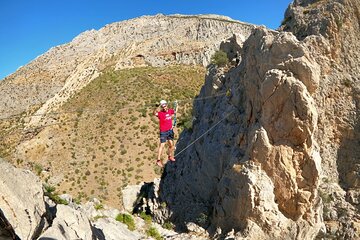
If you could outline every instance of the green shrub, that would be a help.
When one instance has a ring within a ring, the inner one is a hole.
[[[81,203],[81,197],[78,197],[73,200],[76,204],[80,205]]]
[[[123,223],[127,225],[129,230],[133,231],[134,229],[135,231],[135,224],[134,220],[131,215],[125,213],[123,214],[121,214],[121,213],[117,215],[115,219],[117,219],[115,220]]]
[[[163,168],[156,166],[154,166],[154,170],[155,174],[161,176],[163,171]]]
[[[146,232],[147,236],[148,236],[155,238],[157,240],[163,240],[163,238],[155,227],[150,227]]]
[[[45,184],[43,185],[45,193],[51,193],[55,192],[56,188],[55,190],[55,187],[48,184]]]
[[[67,204],[69,203],[65,200],[61,198],[56,194],[52,194],[52,195],[47,196],[57,204],[69,205]]]
[[[43,170],[43,169],[42,165],[38,164],[35,164],[33,168],[34,168],[35,173],[39,176]]]
[[[191,112],[189,112],[185,113],[181,118],[180,117],[177,124],[179,128],[184,129],[186,129],[190,131],[192,130],[193,118]]]
[[[122,154],[120,155],[123,155],[127,153],[127,150],[123,149],[122,149],[120,153]]]
[[[108,218],[106,216],[100,215],[95,215],[97,216],[93,217],[93,221],[97,221],[99,219],[104,218]]]
[[[144,220],[146,224],[150,225],[152,221],[152,217],[151,216],[146,214],[145,212],[141,212],[140,215],[140,217]]]
[[[168,230],[173,230],[174,228],[174,226],[171,222],[167,221],[161,226],[164,228]]]
[[[103,204],[99,203],[100,204],[95,204],[94,207],[96,210],[100,210],[104,208]]]
[[[45,184],[43,185],[44,191],[44,195],[50,198],[54,203],[59,204],[68,205],[68,202],[65,200],[59,197],[57,193],[54,191],[56,190],[55,187],[47,184]]]
[[[201,224],[202,225],[206,224],[208,221],[208,216],[206,214],[202,213],[200,213],[198,217],[196,219],[197,223]]]
[[[229,61],[229,60],[226,53],[224,51],[220,50],[219,50],[214,53],[214,54],[211,58],[211,62],[216,65],[220,67],[222,67],[226,65]]]
[[[331,194],[329,194],[320,190],[319,193],[320,196],[324,204],[328,204],[334,201],[334,199]]]

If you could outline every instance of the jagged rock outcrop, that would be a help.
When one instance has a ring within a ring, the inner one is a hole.
[[[39,178],[29,171],[15,168],[0,158],[0,185],[1,189],[0,194],[0,239],[19,239],[23,240],[38,239],[103,239],[98,235],[100,230],[97,227],[108,230],[101,233],[106,234],[113,229],[117,228],[118,233],[127,233],[128,239],[140,239],[140,234],[130,233],[124,224],[115,224],[113,220],[111,224],[96,223],[92,224],[90,221],[89,208],[75,206],[57,205],[50,200],[51,204],[44,201],[44,194],[42,184]],[[115,218],[106,213],[105,210],[101,213],[108,217]]]
[[[46,223],[45,217],[46,211],[45,204],[43,198],[43,191],[41,182],[34,174],[29,171],[14,168],[8,163],[1,159],[0,160],[0,211],[0,239],[34,239],[39,236]]]
[[[39,240],[52,239],[64,240],[73,239],[80,239],[89,240],[96,239],[93,235],[90,223],[88,217],[84,213],[80,211],[76,211],[76,210],[68,206],[64,205],[56,205],[56,216],[52,223],[51,227],[48,228],[39,238]]]
[[[319,53],[314,58],[322,65],[323,71],[318,90],[314,95],[318,117],[318,129],[315,138],[319,145],[322,159],[323,173],[320,189],[324,203],[324,219],[329,233],[322,237],[333,237],[345,239],[352,239],[359,238],[360,234],[359,195],[359,178],[360,154],[359,150],[360,132],[359,124],[360,94],[360,24],[360,1],[356,0],[330,1],[303,1],[297,0],[287,9],[284,22],[281,29],[287,31],[292,31],[299,40],[312,41],[314,50]],[[324,41],[313,41],[309,36],[322,36]]]
[[[306,44],[299,42],[291,33],[274,33],[259,27],[244,44],[243,61],[239,67],[230,69],[226,74],[218,73],[216,69],[210,69],[208,78],[194,107],[195,119],[191,132],[184,133],[177,147],[180,151],[195,140],[194,146],[179,155],[175,167],[167,167],[162,187],[164,196],[174,213],[173,218],[182,221],[196,221],[206,227],[211,223],[215,227],[220,226],[226,233],[232,229],[245,232],[243,237],[248,239],[267,238],[278,238],[309,239],[314,238],[322,225],[320,198],[317,191],[321,167],[317,145],[313,138],[317,123],[317,114],[314,101],[311,95],[317,88],[320,71],[318,64],[312,60],[311,52]],[[197,142],[199,137],[214,125],[218,125]],[[221,97],[207,98],[222,93]],[[230,90],[232,94],[223,94]],[[214,84],[218,87],[215,91]]]
[[[359,238],[358,187],[358,171],[360,162],[358,150],[359,136],[359,49],[359,1],[299,1],[290,4],[281,30],[292,31],[294,35],[284,32],[272,33],[260,28],[255,30],[244,44],[241,65],[226,72],[210,67],[206,83],[195,105],[192,131],[184,132],[177,146],[178,155],[176,164],[167,166],[162,182],[162,196],[169,204],[173,219],[180,225],[190,221],[196,221],[213,232],[216,227],[222,227],[222,236],[233,228],[237,239],[314,239],[321,229],[319,236],[346,239],[355,239]],[[327,229],[323,228],[323,213]]]
[[[243,42],[255,26],[220,16],[212,15],[187,16],[177,15],[166,16],[161,15],[146,16],[107,25],[99,30],[93,30],[87,31],[74,38],[72,42],[53,48],[27,65],[20,68],[13,74],[4,79],[0,84],[2,95],[0,102],[0,115],[3,117],[28,111],[32,107],[38,111],[30,121],[30,125],[35,125],[44,118],[44,114],[54,110],[99,75],[107,67],[118,69],[136,66],[163,66],[171,64],[194,64],[207,65],[210,61],[211,56],[223,40],[228,38],[235,34],[239,43]]]

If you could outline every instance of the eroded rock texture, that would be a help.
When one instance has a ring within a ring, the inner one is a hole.
[[[282,30],[291,31],[299,38],[310,43],[316,52],[316,61],[322,65],[322,74],[318,89],[314,95],[319,118],[318,125],[319,130],[316,134],[316,140],[319,144],[322,159],[323,173],[320,191],[324,202],[324,219],[328,230],[324,237],[331,237],[349,239],[359,238],[360,229],[359,200],[360,133],[359,124],[360,90],[360,64],[359,60],[360,54],[360,0],[346,0],[342,1],[296,1],[288,8]]]
[[[34,174],[29,171],[14,168],[8,163],[1,159],[0,160],[0,170],[1,174],[0,181],[0,239],[33,239],[39,236],[45,224],[45,212],[46,214],[45,204],[43,198],[43,191],[41,181]]]
[[[168,167],[163,183],[165,197],[174,211],[174,217],[185,221],[196,221],[205,214],[214,226],[219,226],[226,231],[247,229],[247,235],[250,239],[260,232],[265,236],[272,237],[313,238],[322,225],[320,201],[317,191],[320,172],[320,157],[313,137],[317,124],[317,114],[314,101],[311,95],[317,88],[319,79],[319,65],[312,60],[311,53],[306,45],[300,42],[290,33],[274,33],[259,27],[244,44],[243,61],[239,67],[230,69],[226,74],[222,74],[211,68],[207,80],[199,98],[195,102],[193,131],[185,133],[178,147],[179,151],[195,140],[194,145],[178,155],[178,160],[174,168]],[[200,136],[215,125],[215,127],[198,140]],[[185,208],[189,211],[178,211]],[[213,98],[206,97],[220,95]]]
[[[162,182],[163,197],[169,204],[173,217],[180,225],[190,221],[198,222],[210,230],[220,226],[225,233],[235,228],[237,238],[256,239],[268,238],[285,239],[313,239],[317,236],[322,237],[352,239],[359,237],[359,151],[359,46],[359,11],[360,1],[294,1],[287,10],[280,33],[273,33],[261,28],[256,29],[244,43],[240,66],[228,70],[210,68],[205,85],[195,103],[193,127],[182,135],[177,148],[177,163],[167,167]]]

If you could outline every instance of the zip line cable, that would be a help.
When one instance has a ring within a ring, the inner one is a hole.
[[[232,114],[234,110],[233,110],[229,113],[215,124],[202,134],[196,139],[193,141],[183,149],[174,156],[174,158],[175,158],[187,149],[194,144],[209,132],[212,130],[224,120],[229,116],[230,116],[231,112]]]

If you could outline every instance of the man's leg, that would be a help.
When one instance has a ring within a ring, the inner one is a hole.
[[[173,140],[169,140],[167,141],[169,146],[168,152],[169,160],[174,161],[175,161],[174,154],[174,142]]]
[[[161,143],[163,142],[161,142],[158,149],[158,155],[157,160],[161,160],[161,156],[165,145],[165,142]]]

